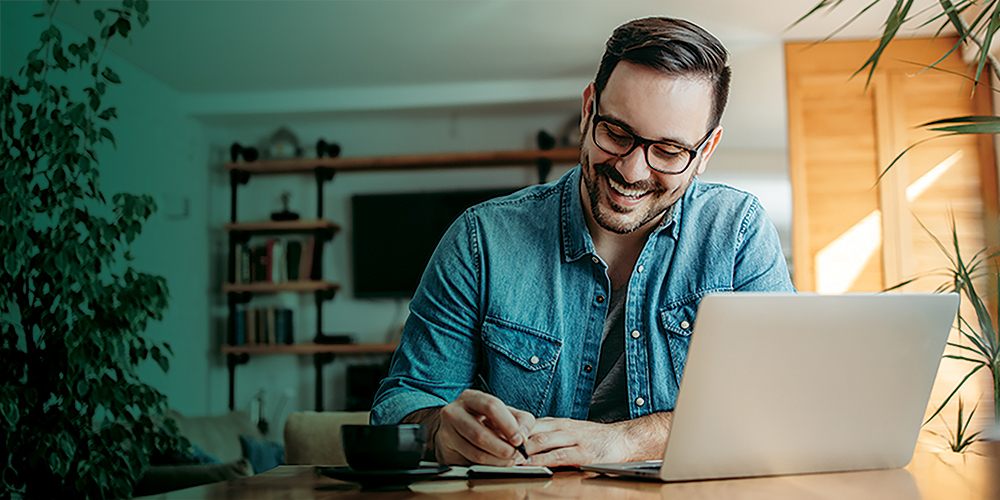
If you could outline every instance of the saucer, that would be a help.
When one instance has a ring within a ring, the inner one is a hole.
[[[422,467],[413,469],[395,470],[356,470],[349,467],[317,467],[317,471],[324,476],[340,480],[359,483],[365,488],[380,487],[402,486],[417,481],[434,477],[450,470],[451,466]]]

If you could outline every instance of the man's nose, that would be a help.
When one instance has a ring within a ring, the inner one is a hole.
[[[623,177],[626,182],[631,184],[648,178],[651,174],[646,158],[646,152],[644,147],[638,146],[628,155],[621,158],[616,167],[618,171]]]

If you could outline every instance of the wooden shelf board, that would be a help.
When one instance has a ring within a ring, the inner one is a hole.
[[[373,157],[339,158],[308,158],[261,160],[250,162],[227,163],[225,167],[227,171],[239,170],[250,173],[265,174],[308,172],[323,168],[327,168],[339,171],[400,170],[442,168],[534,165],[538,159],[547,159],[556,164],[565,164],[579,162],[579,148],[561,148],[549,150],[498,151],[492,152],[454,153]]]
[[[339,225],[324,219],[311,219],[309,220],[281,221],[268,221],[270,220],[234,223],[228,223],[224,225],[224,229],[231,232],[238,231],[246,232],[263,233],[273,232],[277,233],[306,232],[317,230],[331,229],[334,231],[340,231]]]
[[[222,289],[223,293],[238,292],[263,293],[273,293],[285,291],[300,292],[312,292],[326,290],[332,290],[339,291],[341,287],[339,284],[322,281],[312,280],[300,280],[296,281],[288,281],[276,283],[270,282],[236,283],[227,283],[223,284]]]
[[[301,343],[288,345],[243,345],[239,346],[225,345],[221,346],[221,354],[245,354],[252,355],[275,354],[296,354],[303,355],[323,353],[338,354],[390,354],[394,352],[399,343],[370,344],[366,343],[352,344],[330,344]]]

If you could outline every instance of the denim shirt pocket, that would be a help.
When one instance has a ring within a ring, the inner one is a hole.
[[[484,359],[490,384],[497,396],[510,406],[530,412],[538,416],[544,407],[550,391],[561,349],[562,343],[559,339],[541,331],[495,318],[487,317],[482,327],[482,336],[484,347]]]
[[[682,376],[686,358],[700,297],[688,301],[672,304],[659,310],[659,317],[660,327],[665,331],[673,370],[678,386]]]

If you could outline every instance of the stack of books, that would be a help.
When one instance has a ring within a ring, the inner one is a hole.
[[[237,244],[235,257],[235,283],[271,282],[276,283],[291,281],[318,279],[314,274],[315,238],[309,237],[304,241],[282,238],[268,238],[265,243],[255,245]]]
[[[294,344],[292,309],[269,306],[267,307],[238,307],[234,318],[235,324],[234,338],[231,345],[269,345]]]

